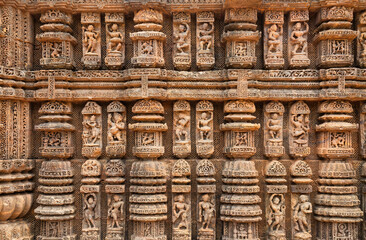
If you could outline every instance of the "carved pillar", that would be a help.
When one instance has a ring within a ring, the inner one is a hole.
[[[48,102],[43,104],[39,111],[40,114],[44,114],[39,118],[45,122],[36,126],[35,129],[42,132],[41,145],[39,149],[41,155],[49,160],[43,161],[39,174],[39,180],[40,186],[37,188],[40,194],[37,199],[39,206],[35,209],[36,219],[41,221],[40,235],[37,238],[37,240],[47,240],[49,239],[62,240],[66,239],[71,240],[76,239],[76,235],[73,230],[73,220],[75,216],[74,198],[73,193],[74,189],[73,182],[74,171],[70,163],[67,159],[73,156],[74,150],[71,133],[75,130],[75,127],[67,122],[71,120],[72,108],[70,103],[52,102]]]
[[[358,29],[357,53],[358,63],[360,67],[366,67],[366,11],[364,11],[358,16],[358,20],[357,31]]]
[[[191,189],[191,182],[190,178],[191,172],[190,166],[186,160],[180,159],[174,163],[172,170],[172,177],[173,175],[172,184],[172,211],[173,215],[172,217],[173,239],[190,240],[192,232],[191,227],[192,222],[191,213],[191,195],[190,197]]]
[[[86,69],[98,69],[101,65],[101,23],[100,14],[98,13],[83,12],[81,15],[82,33],[83,55],[82,60],[83,64]]]
[[[283,138],[283,116],[285,109],[282,103],[275,101],[273,101],[265,105],[264,112],[264,140],[265,154],[268,158],[273,159],[277,159],[281,157],[284,153]]]
[[[213,164],[210,160],[204,159],[199,161],[196,168],[197,180],[197,190],[198,196],[197,201],[198,201],[197,205],[198,214],[197,212],[198,220],[197,225],[198,233],[197,240],[216,240],[216,194],[215,196],[216,189],[216,181],[214,177],[216,172],[215,168]]]
[[[284,67],[283,46],[283,33],[284,15],[284,11],[276,11],[269,10],[265,11],[264,34],[264,55],[265,67],[269,69],[281,69]]]
[[[107,163],[105,167],[105,171],[107,176],[105,190],[107,194],[107,210],[107,227],[106,240],[124,240],[126,228],[125,225],[125,218],[126,216],[125,211],[126,207],[125,187],[124,183],[125,181],[125,165],[121,158],[125,155],[126,151],[126,108],[122,103],[115,101],[108,105],[107,109],[108,115],[108,124],[107,143],[106,152],[108,157],[111,158]]]
[[[163,15],[160,11],[153,9],[143,9],[135,12],[134,20],[135,24],[134,29],[138,31],[134,33],[130,33],[130,37],[133,42],[134,52],[133,56],[131,60],[132,64],[136,67],[162,67],[165,65],[163,45],[166,39],[166,35],[160,31],[162,28],[163,19]]]
[[[222,172],[224,184],[222,188],[220,215],[223,222],[223,240],[229,240],[242,239],[255,240],[259,239],[258,225],[261,220],[262,211],[259,205],[261,201],[260,197],[256,194],[261,191],[258,185],[258,172],[253,161],[248,161],[256,152],[254,137],[254,132],[260,128],[260,124],[250,122],[256,118],[252,114],[256,109],[253,102],[239,100],[237,101],[231,101],[226,104],[224,108],[226,122],[220,126],[221,131],[225,131],[225,145],[224,152],[228,157],[234,159],[231,161],[226,161]]]
[[[106,66],[110,69],[119,69],[123,66],[124,62],[125,54],[125,22],[123,13],[106,13],[105,17],[106,29],[106,34],[107,54],[105,58],[105,62]]]
[[[257,10],[249,8],[243,8],[239,9],[227,9],[225,12],[225,23],[226,23],[222,37],[222,39],[226,44],[226,60],[225,62],[227,67],[236,68],[251,68],[255,65],[257,60],[255,50],[258,42],[261,36],[261,32],[257,30]]]
[[[317,65],[320,67],[345,67],[353,65],[354,57],[352,47],[352,41],[357,37],[357,31],[352,30],[353,12],[353,7],[345,6],[328,6],[326,7],[322,7],[318,13],[317,29],[315,30],[316,34],[314,38],[314,43],[317,44]]]
[[[310,60],[308,57],[308,40],[309,26],[307,22],[309,19],[309,10],[294,10],[289,13],[290,20],[288,30],[288,37],[289,41],[288,48],[288,52],[289,64],[291,68],[307,68],[310,64]]]
[[[73,47],[78,41],[71,35],[72,31],[70,26],[72,22],[72,15],[67,13],[62,12],[59,10],[49,10],[41,15],[40,21],[44,24],[40,27],[43,33],[37,35],[37,39],[42,45],[42,57],[40,61],[41,66],[45,68],[61,68],[72,69],[74,66],[73,51]]]
[[[196,21],[197,21],[196,29],[197,35],[196,41],[197,49],[196,59],[197,65],[200,70],[208,70],[214,67],[215,61],[215,52],[214,31],[215,33],[214,22],[215,20],[213,12],[198,12]]]
[[[173,54],[173,59],[174,67],[178,70],[189,70],[191,66],[191,17],[190,13],[186,12],[173,12],[173,35],[174,39]]]
[[[311,240],[312,238],[311,227],[312,229],[312,213],[313,211],[312,204],[310,201],[310,194],[312,191],[312,184],[313,180],[311,179],[312,175],[312,171],[308,164],[302,160],[298,160],[292,165],[290,169],[290,173],[292,177],[291,194],[291,207],[292,215],[291,213],[292,220],[291,218],[292,239],[297,240]]]
[[[167,219],[167,198],[166,194],[167,170],[166,165],[162,162],[156,160],[164,154],[163,138],[163,134],[168,128],[166,123],[161,123],[164,119],[164,109],[160,102],[152,100],[140,100],[133,106],[132,111],[136,115],[132,118],[137,122],[129,125],[129,128],[135,132],[135,145],[133,148],[133,154],[141,159],[132,163],[130,175],[131,176],[130,199],[130,219],[133,223],[133,230],[131,240],[166,240],[167,238],[165,231],[165,223]]]
[[[286,207],[286,202],[285,195],[287,191],[286,179],[285,178],[287,174],[285,166],[280,162],[276,160],[272,160],[265,168],[266,184],[266,196],[265,203],[266,209],[267,231],[267,240],[286,240],[286,232],[287,230],[285,225]]]
[[[87,159],[83,164],[81,170],[81,175],[83,176],[82,183],[80,190],[82,194],[83,210],[82,231],[81,240],[100,240],[101,230],[101,194],[99,182],[100,182],[101,168],[101,163],[96,159],[101,156],[102,142],[102,108],[95,102],[87,102],[81,113],[83,116],[83,128],[82,137],[83,141],[82,154]]]
[[[288,127],[289,135],[289,149],[290,155],[294,158],[298,160],[303,159],[310,154],[309,139],[309,132],[310,128],[309,125],[310,123],[309,118],[310,110],[306,103],[302,101],[298,101],[292,105],[290,109],[289,120],[289,129]]]
[[[33,230],[30,223],[22,218],[27,214],[31,207],[33,202],[33,192],[34,184],[31,180],[35,174],[29,173],[34,167],[34,161],[29,159],[30,125],[30,107],[28,102],[24,102],[7,100],[2,100],[0,103],[0,177],[1,181],[0,190],[0,239],[17,239],[24,240],[33,239]]]
[[[190,110],[191,110],[190,105],[187,101],[178,101],[174,103],[173,112],[173,123],[174,121],[173,128],[173,153],[176,157],[180,158],[184,158],[188,156],[191,152],[191,132],[190,125],[191,121]]]
[[[214,111],[213,105],[211,102],[204,100],[197,103],[196,108],[196,125],[197,123],[196,132],[196,150],[198,155],[202,158],[208,158],[214,153],[213,132],[213,109]]]
[[[318,134],[318,140],[319,144],[317,150],[319,156],[325,159],[323,163],[320,163],[318,184],[318,193],[315,199],[316,207],[314,212],[318,227],[317,233],[318,233],[317,239],[323,240],[349,239],[354,240],[359,239],[358,233],[359,229],[359,222],[361,222],[363,213],[360,208],[360,202],[357,195],[357,188],[355,184],[356,173],[351,162],[346,161],[354,152],[351,139],[351,131],[358,131],[358,124],[348,122],[352,117],[353,108],[349,102],[339,100],[337,101],[328,101],[324,102],[320,105],[318,110],[321,115],[319,120],[324,122],[316,126]]]

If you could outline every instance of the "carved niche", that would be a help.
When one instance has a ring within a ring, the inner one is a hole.
[[[209,70],[214,66],[215,62],[215,47],[214,37],[215,30],[214,25],[215,17],[213,12],[204,11],[206,12],[198,12],[196,21],[197,21],[196,27],[197,31],[196,44],[197,51],[196,56],[197,67],[201,70]]]
[[[261,32],[257,30],[257,10],[250,8],[241,8],[239,9],[227,9],[225,12],[225,24],[224,32],[222,35],[222,39],[226,44],[226,60],[225,62],[227,67],[238,68],[250,68],[254,66],[257,60],[256,55],[255,49],[258,42],[261,36]]]
[[[163,14],[159,11],[151,8],[147,8],[135,12],[134,20],[135,24],[135,29],[138,32],[130,33],[130,37],[133,42],[134,52],[133,56],[131,60],[132,64],[136,67],[163,67],[165,64],[163,46],[164,42],[166,39],[166,35],[160,31],[162,28],[163,18]]]
[[[190,178],[191,174],[191,169],[189,164],[185,159],[180,159],[175,162],[172,168],[172,177],[173,175],[172,184],[172,221],[173,235],[173,239],[186,240],[190,240],[192,232],[191,225],[192,221],[191,212],[191,204],[192,204],[190,195],[191,191],[191,182]]]
[[[82,36],[83,54],[82,61],[86,69],[98,69],[101,65],[101,21],[99,13],[83,12],[81,15],[82,32]]]
[[[317,59],[317,65],[320,67],[343,67],[352,66],[354,59],[352,48],[352,42],[357,36],[357,31],[352,30],[353,12],[353,7],[345,6],[332,6],[330,7],[322,7],[318,13],[318,26],[315,32],[314,43],[317,44],[317,53],[319,57]]]
[[[190,13],[186,12],[173,12],[173,36],[174,40],[173,55],[173,59],[174,67],[178,70],[189,70],[191,66],[191,17]]]
[[[38,112],[43,115],[39,118],[44,122],[36,126],[35,129],[42,132],[40,151],[41,155],[49,160],[43,161],[39,173],[39,181],[41,185],[38,187],[39,195],[37,199],[38,206],[35,210],[36,216],[41,222],[40,236],[36,238],[40,240],[45,239],[62,239],[66,237],[71,240],[76,239],[76,235],[73,231],[73,222],[76,210],[74,206],[74,198],[73,194],[74,186],[72,186],[74,171],[68,158],[72,157],[74,150],[71,133],[75,130],[74,126],[67,122],[71,120],[72,107],[70,103],[54,102],[46,102],[41,107]]]
[[[310,167],[306,162],[301,160],[297,160],[290,168],[290,173],[292,177],[291,192],[291,211],[292,209],[291,218],[291,223],[292,235],[294,240],[312,240],[312,235],[311,231],[312,227],[312,217],[313,209],[312,204],[310,200],[310,194],[312,191],[312,184],[313,180],[311,179],[312,175],[312,171]]]
[[[265,169],[266,183],[266,196],[265,203],[266,209],[267,231],[267,240],[286,240],[286,228],[285,224],[286,212],[286,202],[285,195],[287,192],[287,182],[285,178],[287,174],[285,166],[280,162],[276,160],[272,160],[271,162],[267,164]]]
[[[213,135],[213,112],[214,108],[212,103],[208,101],[204,100],[197,103],[196,108],[196,150],[198,155],[203,158],[207,158],[211,156],[214,152]]]
[[[107,144],[106,151],[108,156],[112,158],[120,158],[124,156],[126,152],[126,110],[125,106],[121,103],[116,101],[108,105],[107,109],[108,115],[108,125],[107,140]]]
[[[105,58],[105,62],[106,66],[110,69],[119,69],[123,66],[124,62],[125,54],[125,22],[123,13],[106,13],[105,18],[106,38],[107,50],[107,54]]]
[[[316,130],[318,132],[318,155],[325,159],[320,165],[319,170],[318,189],[318,193],[315,199],[316,206],[314,211],[317,222],[317,239],[321,240],[338,239],[344,238],[351,239],[358,239],[359,224],[362,220],[363,213],[360,208],[360,202],[358,198],[358,191],[355,185],[356,172],[353,167],[352,162],[346,161],[354,152],[354,148],[352,147],[351,132],[358,130],[358,124],[348,122],[352,119],[353,106],[348,102],[340,100],[323,102],[319,107],[318,112],[322,114],[319,118],[323,123],[317,125]]]
[[[132,119],[137,123],[130,124],[128,128],[135,132],[135,145],[133,148],[133,154],[141,159],[133,162],[131,168],[130,174],[131,178],[131,184],[130,189],[131,195],[129,199],[130,204],[129,208],[130,212],[130,219],[133,224],[133,228],[131,236],[131,240],[150,239],[168,239],[165,230],[165,224],[167,220],[167,198],[166,194],[167,188],[167,168],[164,162],[157,159],[164,154],[164,148],[162,140],[163,134],[168,128],[166,123],[161,123],[164,119],[164,108],[160,102],[153,100],[140,100],[133,106],[132,111],[135,115]]]
[[[307,22],[309,19],[309,10],[295,10],[290,12],[290,20],[288,30],[288,37],[289,41],[288,48],[289,63],[290,67],[295,68],[304,68],[310,66],[310,60],[308,57],[308,40],[309,26]]]
[[[107,227],[106,240],[124,240],[126,228],[125,226],[126,216],[126,205],[125,184],[124,186],[125,178],[125,165],[121,159],[110,159],[105,166],[105,172],[107,177],[105,181],[106,183],[105,187],[105,191],[107,194],[107,206],[105,206],[107,209]]]
[[[284,11],[275,11],[269,10],[265,11],[264,34],[264,55],[265,67],[269,69],[281,69],[284,67],[283,46],[283,33],[284,15]]]
[[[265,105],[264,110],[264,140],[265,154],[268,158],[275,159],[280,158],[284,154],[283,137],[283,116],[285,109],[282,103],[276,101],[272,101]]]
[[[365,67],[366,65],[366,12],[363,12],[359,15],[358,20],[358,24],[357,28],[358,32],[357,51],[358,62],[361,67]]]
[[[185,101],[178,101],[174,103],[173,112],[173,133],[174,131],[173,138],[173,152],[176,157],[180,158],[184,158],[188,156],[191,152],[191,121],[190,110],[191,110],[189,102]]]
[[[216,240],[216,203],[215,199],[216,185],[215,186],[216,181],[214,177],[216,170],[213,164],[210,160],[204,159],[199,161],[196,168],[197,180],[197,188],[198,196],[197,201],[197,206],[198,214],[197,212],[198,220],[197,225],[198,235],[197,240]]]
[[[31,171],[35,166],[35,160],[29,159],[30,155],[30,108],[29,102],[24,102],[9,100],[1,100],[0,103],[0,194],[0,239],[33,239],[34,232],[32,228],[31,222],[25,219],[26,215],[31,209],[33,202],[33,197],[34,183],[31,181],[35,174]]]
[[[309,118],[310,110],[306,103],[302,101],[300,101],[293,104],[290,109],[289,120],[289,129],[288,127],[289,135],[289,149],[290,155],[296,159],[300,159],[304,158],[310,154],[309,140],[310,122]]]
[[[102,109],[96,102],[87,102],[81,113],[83,116],[83,127],[82,138],[83,140],[82,155],[88,159],[82,164],[81,171],[81,175],[83,176],[82,183],[80,190],[82,194],[83,210],[82,231],[81,240],[101,240],[101,186],[99,185],[102,165],[97,159],[101,155],[102,141],[101,137],[102,135],[102,117],[101,119]]]
[[[252,115],[256,110],[254,103],[242,100],[226,102],[224,109],[226,122],[220,126],[221,131],[225,131],[225,145],[224,152],[228,157],[234,159],[226,162],[222,174],[222,179],[224,184],[222,188],[223,193],[221,197],[220,217],[223,222],[223,239],[227,240],[242,239],[259,239],[258,227],[261,220],[262,211],[259,205],[261,198],[257,195],[260,191],[258,184],[258,172],[253,161],[248,161],[256,152],[254,137],[254,132],[260,128],[260,124],[250,122],[256,118]]]
[[[363,158],[366,158],[366,104],[364,104],[361,106],[360,119],[360,126],[359,124],[360,130],[360,140],[361,154]]]
[[[72,22],[72,15],[68,13],[61,12],[60,10],[48,10],[42,14],[40,21],[44,24],[40,27],[43,33],[37,35],[37,40],[41,42],[42,48],[42,57],[40,61],[41,66],[48,68],[63,68],[70,69],[74,67],[74,61],[73,56],[74,46],[78,41],[71,35],[72,31],[70,25]]]

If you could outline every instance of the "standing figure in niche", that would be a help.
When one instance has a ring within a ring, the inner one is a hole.
[[[267,122],[267,127],[269,131],[270,138],[273,139],[279,139],[280,137],[280,131],[282,130],[281,121],[279,118],[279,114],[277,113],[272,113],[270,116],[270,117]]]
[[[88,129],[89,129],[87,136],[88,136],[88,140],[87,143],[90,144],[96,144],[97,142],[100,138],[100,127],[97,121],[96,122],[96,117],[97,116],[93,115],[89,118],[91,119],[86,119],[86,121],[82,124]],[[86,136],[85,134],[84,137]]]
[[[203,51],[210,51],[212,46],[213,38],[212,34],[214,30],[213,31],[213,27],[212,23],[205,23],[207,22],[203,23],[199,26],[199,38],[200,50]]]
[[[278,195],[274,194],[270,197],[269,201],[271,209],[270,215],[268,221],[268,223],[270,226],[271,231],[277,231],[281,230],[283,223],[285,219],[285,209],[284,200],[282,195]]]
[[[108,122],[109,128],[108,135],[108,139],[110,142],[119,141],[123,141],[122,136],[122,130],[126,129],[125,128],[125,125],[123,115],[119,113],[115,112],[116,113],[110,114],[108,116]]]
[[[115,52],[120,52],[122,48],[123,40],[124,42],[124,37],[122,33],[118,31],[119,26],[117,25],[119,24],[114,23],[111,27],[111,32],[108,25],[107,28],[107,33],[109,36],[110,37],[107,51],[108,53]]]
[[[84,219],[88,228],[95,228],[95,211],[96,203],[97,203],[95,194],[91,194],[87,196],[86,197],[84,201]]]
[[[186,52],[190,45],[188,42],[188,36],[190,29],[189,25],[186,23],[182,23],[179,25],[178,32],[174,36],[176,40],[176,45],[178,52],[178,54],[183,55],[189,54]]]
[[[186,141],[188,136],[188,132],[186,129],[189,122],[189,116],[188,116],[184,113],[179,113],[178,118],[176,121],[175,126],[175,133],[178,140],[179,141]]]
[[[113,199],[108,201],[110,201],[108,212],[108,216],[111,220],[109,226],[109,227],[114,228],[120,228],[120,221],[122,220],[123,216],[124,207],[124,203],[120,196],[116,195],[113,195]]]
[[[300,195],[299,198],[299,202],[295,205],[293,215],[294,220],[296,223],[295,230],[301,232],[306,233],[310,233],[311,229],[310,225],[308,221],[308,217],[312,212],[312,205],[309,200],[309,197],[306,195]]]
[[[305,118],[303,113],[298,115],[293,115],[291,119],[291,122],[293,126],[293,130],[292,135],[297,139],[293,140],[300,146],[301,146],[306,143],[307,143],[307,138],[306,140],[307,133],[309,130],[308,123]]]
[[[293,40],[294,46],[294,48],[292,52],[293,55],[299,54],[303,55],[306,54],[307,46],[307,40],[304,36],[308,33],[309,29],[309,25],[306,23],[304,23],[305,27],[305,30],[301,30],[302,26],[301,22],[297,22],[293,27],[292,32],[290,38],[292,42]],[[300,52],[297,51],[300,50]]]
[[[176,196],[175,199],[173,207],[173,223],[174,223],[180,218],[181,221],[179,223],[177,227],[177,229],[181,229],[183,228],[188,229],[188,221],[187,214],[190,208],[188,204],[185,202],[185,198],[183,194]]]
[[[201,140],[209,140],[211,133],[211,128],[209,125],[212,120],[213,120],[213,116],[211,114],[211,116],[209,119],[206,112],[204,112],[201,114],[201,118],[199,120],[199,124],[198,128],[200,133],[200,136]]]
[[[359,41],[362,47],[362,51],[361,56],[366,56],[366,32],[361,32],[358,39],[359,39]]]
[[[281,42],[280,38],[283,33],[283,29],[281,25],[278,28],[277,24],[272,24],[268,29],[268,55],[272,55],[280,52],[279,47],[281,43]]]
[[[206,194],[202,196],[202,199],[198,206],[199,208],[199,222],[202,223],[202,226],[200,230],[208,230],[210,226],[212,218],[214,218],[215,214],[215,208],[214,204],[211,203],[211,199],[209,195],[207,194]]]
[[[97,49],[97,45],[99,36],[99,32],[98,34],[94,29],[94,27],[91,23],[90,26],[89,24],[86,30],[84,26],[83,25],[84,39],[83,41],[86,49],[86,53],[92,54],[90,53],[96,53]]]
[[[59,43],[58,43],[54,42],[56,43],[51,43],[50,49],[51,51],[51,58],[59,58],[60,56],[60,54],[62,50],[62,45]]]

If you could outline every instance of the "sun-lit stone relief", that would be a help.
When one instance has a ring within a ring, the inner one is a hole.
[[[366,69],[366,0],[81,0],[0,0],[0,240],[286,240],[366,240]]]

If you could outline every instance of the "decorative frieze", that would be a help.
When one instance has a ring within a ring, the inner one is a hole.
[[[203,158],[207,158],[211,156],[214,152],[213,135],[213,114],[214,108],[212,103],[208,101],[204,100],[197,103],[196,108],[196,150],[198,155]]]
[[[176,157],[181,158],[187,157],[191,152],[191,121],[190,110],[191,110],[189,102],[185,101],[178,101],[174,103],[173,112],[173,123],[174,121],[173,130],[174,134],[173,135],[173,152]]]
[[[284,11],[275,11],[269,10],[265,11],[264,32],[264,55],[265,67],[269,69],[281,69],[284,67],[283,44],[283,33],[284,15]]]
[[[359,223],[363,221],[362,217],[363,213],[360,208],[360,202],[357,195],[358,191],[355,182],[356,173],[351,162],[346,161],[354,152],[354,148],[352,147],[351,132],[358,130],[358,124],[348,122],[352,119],[353,107],[349,102],[340,100],[323,102],[319,107],[318,112],[322,114],[319,118],[323,123],[317,125],[316,130],[318,132],[318,155],[325,159],[320,165],[319,171],[318,188],[318,193],[315,199],[315,218],[318,222],[317,238],[320,240],[334,240],[342,238],[353,239],[359,239]]]
[[[215,45],[214,36],[215,30],[214,25],[215,17],[213,12],[204,11],[206,12],[198,12],[196,22],[197,20],[196,29],[197,36],[196,39],[196,49],[197,47],[196,59],[197,67],[201,70],[206,70],[210,69],[214,66],[215,62]]]
[[[198,233],[197,240],[216,240],[216,199],[216,184],[215,186],[216,181],[214,177],[216,171],[215,167],[211,161],[206,159],[204,159],[199,161],[196,168],[197,180],[197,191],[198,195],[197,202],[197,215],[198,219],[197,224],[197,229]]]
[[[86,69],[98,69],[101,65],[101,24],[100,13],[84,12],[81,14],[82,34],[83,55],[82,60],[83,64]]]
[[[309,10],[294,10],[289,13],[289,18],[288,37],[289,41],[288,48],[289,63],[290,67],[295,68],[304,68],[310,66],[310,60],[308,56],[308,42],[309,26],[308,22],[309,18]]]
[[[135,132],[135,145],[133,148],[133,154],[141,159],[133,162],[130,173],[131,181],[130,191],[131,193],[129,200],[130,219],[133,224],[133,229],[131,235],[131,240],[150,239],[166,240],[167,236],[165,230],[165,223],[167,219],[167,198],[166,194],[167,188],[166,184],[167,180],[167,168],[164,162],[156,160],[164,154],[164,148],[162,140],[164,131],[168,129],[166,123],[161,123],[164,119],[164,108],[160,102],[152,100],[140,100],[133,105],[132,112],[137,115],[132,116],[136,123],[130,124],[128,128]]]
[[[223,193],[221,197],[220,217],[223,222],[223,234],[222,239],[228,240],[241,239],[246,239],[250,240],[259,239],[259,234],[258,227],[261,220],[262,211],[259,205],[261,199],[257,194],[261,191],[258,185],[258,172],[253,161],[246,160],[255,154],[256,150],[254,138],[254,132],[260,128],[260,124],[250,122],[256,118],[252,115],[256,110],[254,103],[242,100],[227,102],[223,110],[226,114],[225,119],[225,123],[220,126],[220,129],[225,132],[225,144],[224,153],[233,160],[225,162],[224,168],[222,173],[224,186],[222,188]]]
[[[138,32],[130,33],[130,38],[132,39],[133,43],[134,52],[133,57],[131,60],[132,64],[136,67],[163,67],[165,63],[163,45],[166,39],[166,35],[159,31],[162,29],[163,17],[162,12],[154,9],[149,8],[147,9],[143,9],[135,12],[134,18],[135,30]]]
[[[46,102],[41,107],[38,112],[43,115],[39,118],[45,122],[40,124],[35,127],[37,130],[42,132],[41,143],[39,150],[42,156],[48,159],[42,162],[41,168],[39,172],[39,180],[40,186],[38,187],[39,195],[37,199],[39,206],[35,209],[36,219],[41,220],[40,235],[36,238],[39,240],[46,240],[50,239],[61,240],[66,238],[72,240],[77,239],[73,229],[73,222],[76,212],[74,205],[74,198],[73,193],[74,189],[73,182],[74,170],[67,159],[73,156],[74,150],[71,133],[75,130],[74,126],[68,123],[71,119],[70,115],[72,112],[71,104],[59,102]]]
[[[106,37],[107,50],[107,54],[105,58],[105,63],[109,69],[119,69],[123,66],[124,62],[125,54],[125,22],[123,13],[106,13],[105,17]]]
[[[96,159],[101,156],[102,140],[101,138],[102,134],[102,108],[95,102],[87,102],[81,113],[83,116],[83,127],[82,138],[83,140],[82,155],[88,159],[82,164],[81,171],[81,175],[83,176],[82,183],[80,190],[82,194],[83,213],[82,226],[82,231],[81,240],[101,240],[101,194],[100,177],[102,169],[101,163]]]
[[[317,46],[317,53],[319,57],[317,59],[317,65],[320,67],[343,67],[352,66],[354,59],[352,48],[352,42],[357,36],[357,31],[352,30],[353,12],[353,7],[339,6],[322,7],[318,13],[318,26],[315,31],[316,35],[313,41]]]
[[[282,103],[276,101],[272,101],[265,105],[264,110],[264,142],[265,154],[268,158],[273,159],[277,159],[281,157],[284,153],[283,138],[283,116],[285,109]]]
[[[190,183],[191,169],[189,164],[185,159],[180,159],[174,163],[172,170],[172,208],[172,219],[173,239],[184,240],[190,240],[192,236],[192,225],[191,208],[192,204],[191,199],[191,187]]]
[[[37,39],[42,45],[42,57],[40,61],[41,66],[48,68],[63,68],[70,69],[74,67],[74,53],[74,46],[78,41],[71,35],[72,31],[70,26],[72,22],[72,15],[68,13],[63,12],[59,10],[48,10],[42,14],[40,21],[44,24],[40,27],[43,33],[37,35]]]
[[[227,9],[225,12],[225,24],[224,32],[222,35],[222,39],[226,45],[226,60],[225,62],[227,67],[238,68],[250,68],[254,66],[257,60],[256,55],[256,46],[261,36],[261,32],[257,30],[257,10],[250,8],[242,8],[238,9]]]
[[[189,12],[173,12],[173,36],[174,40],[173,55],[173,59],[174,67],[179,70],[186,70],[190,69],[191,65],[191,16]]]
[[[288,127],[289,135],[289,151],[291,156],[296,159],[302,159],[310,154],[309,140],[310,122],[309,116],[310,114],[310,110],[306,103],[302,101],[300,101],[293,104],[290,109],[289,120],[289,129]]]

